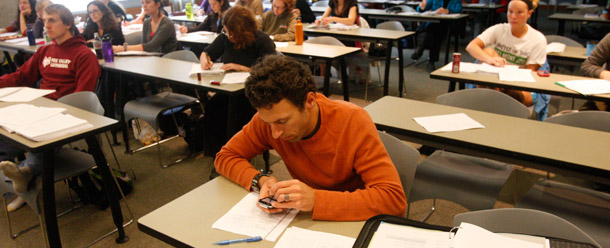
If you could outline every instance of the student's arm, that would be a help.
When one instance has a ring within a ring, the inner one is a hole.
[[[317,25],[319,25],[320,22],[330,16],[332,9],[329,7],[327,7],[327,8],[320,19],[315,20],[314,24]]]
[[[28,13],[22,12],[21,11],[19,16],[20,22],[20,29],[23,34],[26,34],[27,28],[27,24],[25,19],[25,15]]]
[[[216,20],[211,20],[214,19],[211,14],[209,15],[207,15],[204,21],[198,25],[193,27],[194,26],[188,27],[186,28],[188,33],[198,31],[211,31],[211,22]],[[184,33],[182,27],[183,27],[182,25],[180,30],[183,34]]]
[[[207,46],[200,56],[200,58],[201,68],[206,70],[211,68],[213,66],[213,62],[217,60],[224,52],[224,44],[226,39],[227,39],[225,35],[223,34],[219,34],[211,44]]]
[[[40,54],[45,48],[41,48],[29,59],[19,68],[13,73],[3,75],[0,79],[0,88],[21,86],[34,87],[36,83],[41,77],[39,70],[39,64]]]
[[[489,64],[491,65],[503,67],[506,63],[506,59],[499,57],[493,57],[484,52],[483,49],[485,45],[481,39],[477,37],[473,40],[467,45],[466,50],[472,57],[480,61],[480,62],[484,62]]]
[[[274,41],[278,41],[282,42],[287,41],[294,41],[295,39],[295,30],[296,20],[296,16],[292,15],[292,16],[289,23],[287,25],[287,32],[282,34],[275,34],[274,37]]]
[[[358,7],[356,6],[352,6],[349,10],[349,14],[347,18],[337,17],[328,17],[324,19],[324,23],[326,24],[334,22],[336,23],[340,23],[346,25],[354,25],[356,22],[357,15],[357,11]]]
[[[16,32],[19,28],[19,26],[17,24],[17,20],[12,21],[9,25],[9,26],[6,27],[4,32],[0,31],[0,32],[4,33],[5,32]]]
[[[98,80],[101,74],[101,68],[98,61],[96,56],[87,49],[82,55],[78,57],[76,61],[74,61],[75,65],[75,77],[76,87],[74,92],[87,91],[94,91]]]
[[[588,58],[581,64],[581,69],[586,76],[610,80],[610,71],[603,67],[604,63],[609,64],[610,62],[610,32],[601,40]]]

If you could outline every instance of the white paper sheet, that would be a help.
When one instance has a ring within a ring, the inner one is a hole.
[[[94,126],[86,121],[86,120],[78,118],[68,114],[59,114],[24,127],[17,128],[15,132],[29,139],[36,141],[43,141],[59,137],[93,127]]]
[[[339,23],[332,23],[328,25],[330,29],[339,30],[348,30],[357,29],[360,27],[357,25],[346,25]]]
[[[516,65],[506,65],[503,67],[498,67],[485,63],[483,63],[479,65],[477,72],[478,73],[485,74],[498,75],[501,71],[505,71],[516,70],[520,68]]]
[[[221,83],[224,84],[234,84],[245,83],[246,79],[250,76],[250,73],[248,72],[234,72],[230,73],[226,73]]]
[[[471,129],[480,128],[484,128],[484,126],[471,118],[464,113],[456,113],[458,114],[438,115],[437,116],[419,117],[413,118],[416,122],[430,132],[442,132],[457,131]]]
[[[565,87],[585,95],[603,94],[610,93],[610,81],[606,80],[598,79],[593,79],[589,80],[581,80],[563,81],[557,82],[557,84]]]
[[[183,34],[179,34],[178,36],[178,40],[180,41],[198,43],[205,43],[209,44],[213,42],[217,35],[216,33],[205,31],[197,31],[199,32],[195,32]]]
[[[248,236],[260,236],[269,241],[275,241],[279,235],[288,225],[294,218],[299,211],[294,209],[282,213],[274,214],[267,214],[257,207],[258,195],[254,193],[249,193],[243,198],[224,215],[213,224],[211,228],[214,228],[231,232]],[[279,232],[273,230],[280,230]]]
[[[55,92],[55,90],[41,89],[32,88],[28,87],[8,87],[6,88],[0,89],[0,101],[7,102],[29,102],[35,99]],[[8,92],[8,94],[3,94]]]
[[[161,53],[154,52],[138,51],[123,51],[125,52],[120,52],[113,54],[116,56],[159,56],[163,54]]]
[[[498,248],[512,248],[516,247],[523,248],[544,248],[544,245],[542,245],[526,241],[512,238],[493,233],[482,228],[468,223],[463,222],[457,232],[452,242],[452,248],[487,248],[491,247]]]
[[[508,81],[527,82],[535,82],[535,80],[532,75],[532,70],[528,69],[519,69],[515,70],[503,70],[499,72],[499,80],[502,81]]]
[[[276,47],[288,47],[288,44],[290,43],[286,42],[276,42],[278,41],[274,42]]]
[[[13,43],[17,43],[25,41],[26,42],[28,42],[28,38],[26,37],[21,37],[23,38],[19,38],[7,40],[5,42]]]
[[[217,74],[221,74],[225,72],[224,70],[223,70],[219,68],[223,66],[223,63],[214,63],[214,64],[211,69],[206,70],[202,69],[200,63],[193,63],[189,75],[194,75],[198,73],[200,73],[203,75]]]
[[[29,104],[16,104],[11,106],[0,108],[0,125],[8,131],[13,133],[15,129],[33,124],[33,123],[38,122],[64,112],[67,109],[61,108],[56,108],[40,107]]]
[[[472,63],[468,62],[460,62],[460,72],[469,72],[473,73],[477,71],[479,67],[479,64]],[[452,71],[453,62],[452,64],[450,61],[450,63],[442,67],[441,70],[446,71]]]
[[[406,247],[413,248],[449,248],[451,240],[448,232],[424,229],[415,227],[393,224],[382,222],[375,233],[368,247],[371,248],[402,248]]]
[[[562,53],[565,51],[566,45],[562,43],[557,42],[553,42],[549,44],[548,44],[546,48],[546,52],[547,54],[553,52]]]
[[[273,248],[351,248],[356,240],[350,237],[329,233],[314,231],[296,227],[289,227],[284,233],[281,238]]]

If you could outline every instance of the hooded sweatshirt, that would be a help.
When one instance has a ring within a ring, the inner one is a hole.
[[[65,95],[81,91],[93,91],[101,74],[101,68],[96,56],[86,45],[85,39],[80,35],[76,35],[65,41],[60,45],[54,44],[40,47],[32,57],[26,62],[14,73],[3,75],[0,79],[0,88],[20,86],[35,87],[38,80],[41,80],[39,89],[53,89],[57,91],[45,97],[55,100]]]

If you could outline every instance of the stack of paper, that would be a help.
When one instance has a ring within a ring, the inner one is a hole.
[[[28,104],[17,104],[4,108],[0,108],[0,126],[12,133],[17,133],[29,139],[36,141],[42,141],[62,136],[67,134],[76,132],[93,127],[92,125],[85,120],[74,117],[68,114],[63,114],[64,108],[56,108],[40,107]]]
[[[223,70],[219,68],[223,66],[223,63],[214,63],[214,64],[211,69],[206,70],[202,69],[200,63],[193,63],[189,75],[197,75],[195,74],[200,73],[203,75],[217,74],[221,74],[225,72],[224,70]]]
[[[0,88],[0,101],[7,102],[28,102],[51,93],[55,92],[55,90],[51,90],[39,89],[27,87],[7,87],[5,88]]]
[[[546,48],[546,52],[547,54],[550,53],[555,52],[559,53],[563,53],[565,51],[566,45],[562,43],[557,42],[553,42],[549,44],[548,44]]]
[[[526,82],[535,82],[535,80],[532,75],[532,70],[528,69],[518,69],[514,70],[501,70],[499,73],[499,77],[500,81],[507,81]]]
[[[435,116],[419,117],[413,118],[416,122],[430,132],[444,132],[465,130],[469,129],[484,128],[484,126],[471,118],[464,113],[456,113],[458,114],[439,115]]]
[[[584,95],[605,94],[610,93],[610,81],[606,80],[598,79],[592,79],[588,80],[579,80],[563,81],[557,82],[558,85],[563,86],[570,89],[580,93]]]
[[[226,84],[234,84],[245,83],[245,82],[250,75],[250,73],[248,72],[234,72],[230,73],[226,73],[221,83]]]
[[[357,29],[360,27],[357,25],[346,25],[339,23],[333,23],[328,25],[330,29],[339,30],[348,30]]]

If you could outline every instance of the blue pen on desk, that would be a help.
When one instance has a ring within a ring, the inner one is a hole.
[[[257,236],[253,237],[241,239],[226,240],[220,241],[213,243],[215,245],[226,245],[234,243],[249,242],[255,242],[260,241],[262,240],[261,236]]]

